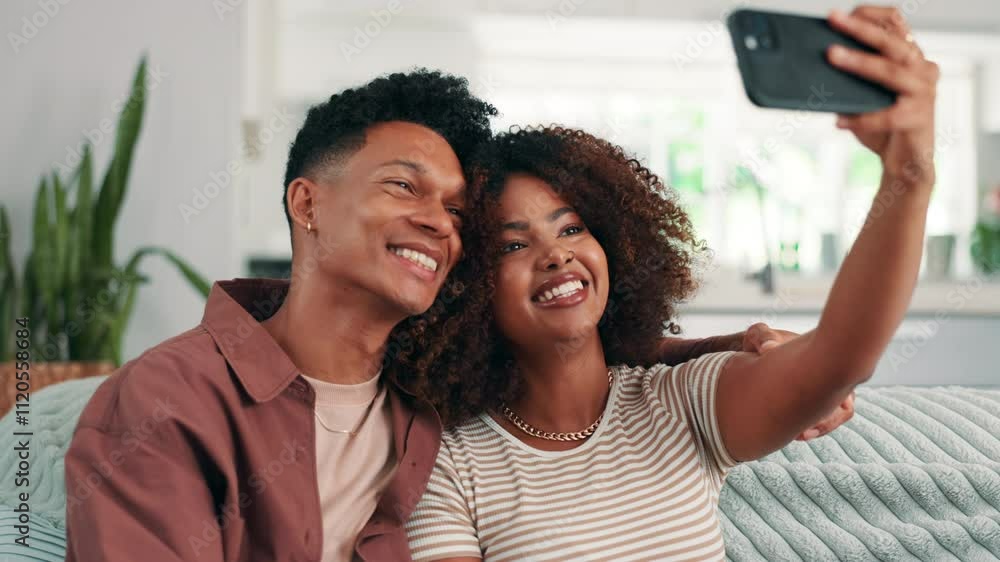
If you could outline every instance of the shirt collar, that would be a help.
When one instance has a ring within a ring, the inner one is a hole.
[[[290,282],[286,279],[235,279],[215,282],[208,297],[202,323],[214,340],[245,390],[256,403],[266,402],[280,394],[297,378],[300,371],[260,322],[274,314],[282,304],[289,290]],[[411,392],[392,381],[390,376],[382,378],[390,388],[411,396]]]
[[[316,405],[341,406],[365,406],[375,399],[383,387],[380,379],[381,371],[370,379],[362,382],[349,384],[335,383],[313,378],[302,373],[302,377],[313,387]]]
[[[279,394],[297,377],[299,370],[260,322],[269,317],[281,306],[288,291],[290,281],[279,279],[234,279],[214,283],[206,304],[202,324],[213,338],[240,382],[252,399],[258,403],[268,401]]]

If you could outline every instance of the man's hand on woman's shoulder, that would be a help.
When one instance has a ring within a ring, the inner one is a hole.
[[[757,323],[750,326],[744,333],[742,351],[750,352],[765,353],[799,336],[799,334],[784,330],[776,330],[763,323]],[[816,438],[827,434],[845,423],[853,417],[855,392],[853,390],[850,395],[832,412],[825,418],[797,436],[796,440],[804,441]]]
[[[739,351],[763,354],[798,337],[799,334],[785,330],[775,329],[762,322],[753,324],[746,331],[733,334],[697,339],[665,338],[659,344],[657,350],[658,356],[652,361],[672,365],[677,365],[705,354],[726,351]],[[806,441],[828,434],[852,418],[854,414],[854,402],[855,394],[853,391],[838,407],[825,418],[797,436],[796,440]]]

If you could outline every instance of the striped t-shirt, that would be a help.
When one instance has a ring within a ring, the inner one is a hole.
[[[482,557],[487,562],[565,560],[723,560],[725,551],[717,515],[718,497],[726,475],[736,464],[722,443],[715,410],[715,391],[721,369],[733,352],[706,355],[676,367],[659,365],[650,369],[618,367],[603,418],[594,434],[580,446],[566,451],[543,451],[526,445],[485,414],[446,432],[429,485],[406,527],[415,562],[462,556]]]

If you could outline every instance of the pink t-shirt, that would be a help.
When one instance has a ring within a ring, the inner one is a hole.
[[[315,412],[317,475],[323,526],[323,562],[348,562],[352,560],[356,538],[374,511],[379,497],[396,469],[396,460],[393,445],[390,405],[386,398],[386,390],[377,375],[365,383],[349,385],[330,383],[302,375],[304,379],[312,386],[316,393]],[[341,431],[355,432],[352,436]]]

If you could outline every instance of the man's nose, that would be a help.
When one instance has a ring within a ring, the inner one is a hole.
[[[426,204],[419,212],[413,215],[413,222],[422,230],[436,237],[444,238],[449,236],[456,232],[454,216],[445,206],[439,203]]]

